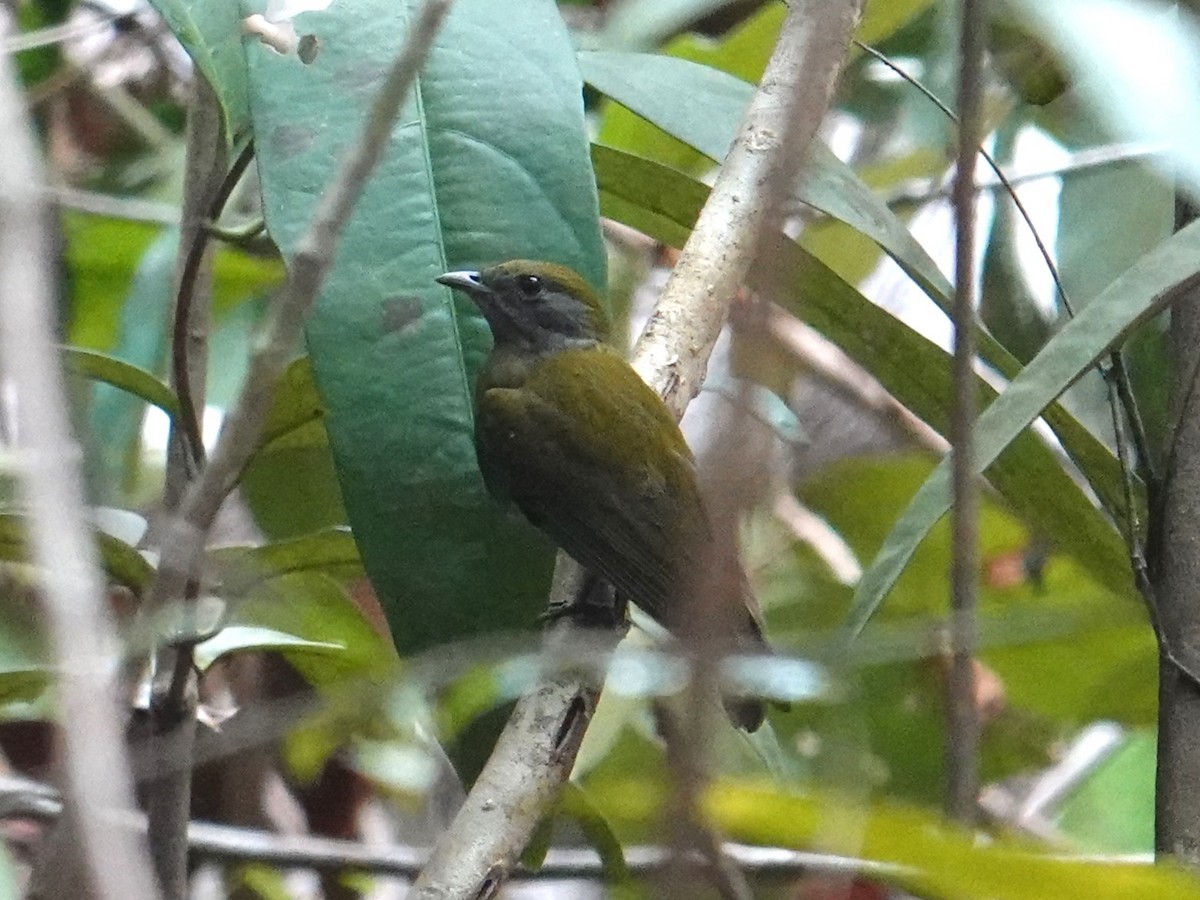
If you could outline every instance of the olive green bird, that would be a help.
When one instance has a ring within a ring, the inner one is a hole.
[[[707,568],[719,559],[698,487],[693,457],[673,416],[662,401],[609,342],[609,325],[602,303],[580,275],[558,264],[515,260],[478,271],[449,272],[436,280],[467,295],[483,313],[495,340],[493,350],[480,371],[475,390],[475,448],[485,484],[494,496],[517,507],[579,564],[606,580],[620,594],[677,634],[689,626],[687,588],[716,582]],[[720,609],[727,651],[752,653],[768,651],[744,575],[738,566],[732,608]],[[764,709],[759,700],[739,698],[725,702],[734,724],[753,732],[763,723]]]

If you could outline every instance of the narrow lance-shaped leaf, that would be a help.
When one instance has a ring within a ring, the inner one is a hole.
[[[1133,266],[1056,334],[980,417],[975,430],[977,471],[985,470],[1039,416],[1042,410],[1115,346],[1119,345],[1135,328],[1167,307],[1178,293],[1200,282],[1196,259],[1200,259],[1200,222],[1181,230]],[[847,626],[852,634],[860,631],[883,600],[917,546],[951,504],[948,458],[940,464],[910,503],[859,582]]]
[[[116,387],[161,409],[171,418],[178,414],[178,401],[170,387],[150,372],[104,353],[77,347],[62,347],[61,351],[65,367],[70,371],[86,378]]]

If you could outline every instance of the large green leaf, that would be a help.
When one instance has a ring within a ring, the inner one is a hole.
[[[275,441],[280,441],[301,428],[321,420],[324,411],[313,379],[311,365],[306,356],[294,361],[282,375],[275,389],[262,431],[260,442],[262,449],[268,449]]]
[[[795,273],[792,284],[763,283],[780,301],[797,303],[805,319],[862,364],[898,399],[944,434],[948,430],[951,390],[950,364],[947,353],[884,311],[791,241],[778,239],[766,257],[780,261],[778,266],[759,267],[750,273],[752,281],[773,277],[775,271]],[[1025,520],[1052,538],[1115,589],[1132,590],[1123,545],[1113,529],[1069,477],[1051,451],[1034,434],[1026,433],[988,471],[989,479]],[[616,150],[597,146],[593,151],[604,213],[668,243],[681,244],[707,197],[708,188],[685,175]],[[979,388],[983,397],[994,397],[996,392],[980,379]]]
[[[554,4],[544,0],[460,0],[452,9],[384,158],[362,195],[340,245],[338,260],[308,326],[308,344],[347,509],[368,572],[385,606],[398,646],[407,651],[461,635],[531,622],[549,581],[550,549],[533,531],[507,522],[483,490],[470,440],[472,373],[490,343],[481,318],[432,279],[441,272],[517,257],[548,259],[571,265],[599,288],[604,286],[604,256],[584,133],[581,84],[566,33]],[[248,42],[251,106],[268,227],[285,254],[292,252],[345,144],[357,139],[365,108],[398,48],[417,3],[371,0],[300,15],[296,27],[321,38],[321,53],[311,66]]]
[[[128,295],[133,277],[145,255],[164,229],[153,224],[80,213],[66,213],[63,217],[63,230],[66,242],[65,259],[69,276],[71,320],[67,336],[68,343],[103,350],[111,350],[118,344],[122,306]]]
[[[578,54],[587,82],[714,161],[725,158],[752,87],[729,74],[687,60],[644,54],[593,51]],[[942,310],[951,310],[953,288],[938,266],[888,206],[820,141],[813,142],[796,198],[843,222],[878,244]],[[1123,481],[1119,464],[1111,452],[1059,404],[1053,404],[1044,416],[1109,511],[1123,508]],[[984,329],[977,334],[981,357],[1009,379],[1021,369],[1019,362]],[[646,145],[634,139],[620,146],[645,156]],[[654,159],[673,165],[677,162],[669,153],[666,159],[656,155]],[[860,360],[870,372],[875,368],[869,360]]]
[[[248,128],[247,84],[246,63],[241,47],[243,38],[241,4],[222,0],[151,0],[151,4],[158,11],[212,88],[220,102],[223,114],[227,141],[230,145]]]
[[[1042,410],[1139,325],[1166,308],[1178,288],[1200,282],[1196,261],[1200,256],[1200,222],[1184,228],[1138,262],[1057,333],[997,399],[981,415],[975,428],[976,468],[982,472],[1028,428]],[[848,624],[852,632],[859,631],[878,607],[922,539],[951,506],[949,460],[943,461],[914,497],[857,586],[854,605]]]
[[[346,525],[349,521],[330,447],[329,439],[323,420],[316,419],[276,438],[256,453],[243,473],[240,483],[242,494],[253,514],[256,524],[270,537],[277,540],[293,538],[330,528]]]
[[[874,44],[886,40],[917,16],[933,5],[933,0],[889,0],[882,2],[868,2],[862,20],[856,32],[855,38],[867,44]]]

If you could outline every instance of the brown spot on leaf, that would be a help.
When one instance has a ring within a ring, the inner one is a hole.
[[[316,130],[309,125],[296,123],[280,124],[271,131],[269,138],[273,150],[280,155],[286,157],[294,156],[309,150],[316,138]]]
[[[314,34],[307,34],[300,37],[297,47],[297,53],[298,57],[303,64],[308,65],[315,61],[320,49],[320,43],[318,37]]]
[[[385,299],[382,306],[383,324],[384,333],[395,333],[409,330],[419,321],[423,314],[423,309],[420,299],[414,296],[402,295]]]

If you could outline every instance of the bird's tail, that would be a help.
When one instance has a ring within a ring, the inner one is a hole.
[[[766,704],[762,699],[727,693],[721,698],[726,713],[735,726],[751,733],[757,731],[765,721],[766,713]],[[738,653],[757,655],[771,655],[773,651],[763,632],[762,625],[754,610],[756,605],[751,597],[751,602],[746,604],[744,622],[736,637],[736,648]],[[787,708],[786,704],[778,703],[780,707]]]

